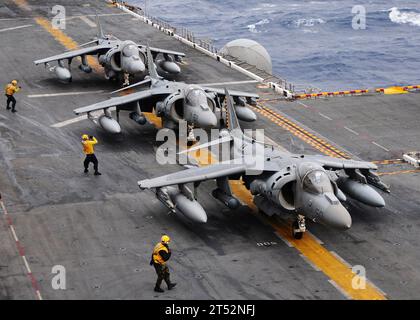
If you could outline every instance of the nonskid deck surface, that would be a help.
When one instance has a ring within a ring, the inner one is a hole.
[[[105,99],[117,86],[103,78],[102,73],[82,74],[74,63],[72,84],[61,84],[42,66],[35,67],[33,60],[65,51],[65,38],[52,35],[35,18],[52,18],[48,12],[53,5],[64,4],[68,18],[63,34],[80,44],[88,41],[96,35],[94,13],[98,12],[105,31],[121,38],[140,42],[149,41],[152,46],[185,52],[187,56],[177,80],[193,83],[246,82],[231,86],[236,89],[257,90],[262,96],[257,123],[243,125],[247,128],[264,128],[267,137],[293,152],[321,153],[327,150],[300,134],[286,120],[318,137],[343,153],[368,160],[400,159],[402,151],[418,150],[420,134],[416,125],[419,103],[418,95],[348,97],[290,102],[280,101],[267,90],[246,81],[251,79],[184,45],[102,1],[7,1],[0,11],[0,30],[12,28],[0,33],[0,83],[5,84],[13,78],[19,79],[23,89],[18,95],[17,115],[7,112],[3,100],[0,111],[0,188],[8,216],[1,216],[0,299],[36,299],[36,289],[46,299],[153,299],[154,271],[149,265],[150,251],[162,233],[168,232],[173,240],[172,275],[180,287],[158,298],[201,299],[346,299],[347,293],[336,288],[328,275],[306,258],[304,249],[291,248],[279,238],[274,229],[245,206],[233,213],[211,197],[214,182],[208,182],[200,186],[199,199],[209,216],[208,224],[199,227],[167,213],[167,209],[149,192],[139,192],[137,180],[180,170],[180,165],[160,166],[155,162],[156,130],[152,125],[139,126],[125,116],[121,116],[122,134],[116,136],[107,134],[88,121],[64,122],[74,118],[73,109]],[[350,204],[353,227],[344,233],[313,224],[309,225],[310,232],[323,242],[322,247],[337,254],[351,265],[363,265],[366,269],[368,278],[392,299],[419,298],[420,268],[418,201],[420,190],[417,173],[398,173],[412,169],[407,164],[380,165],[380,172],[399,172],[382,177],[391,185],[392,193],[384,196],[388,207],[380,210]],[[80,137],[82,133],[94,134],[100,142],[96,150],[103,176],[83,175]],[[66,267],[67,290],[54,290],[51,285],[52,269],[56,264]]]

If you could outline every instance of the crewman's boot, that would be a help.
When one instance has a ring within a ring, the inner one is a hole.
[[[84,173],[88,173],[90,171],[88,169],[84,169]]]
[[[101,175],[101,173],[97,171],[93,174],[96,175]]]
[[[173,289],[176,285],[176,283],[169,283],[168,286],[168,290],[169,290]]]
[[[7,106],[6,109],[9,110],[12,108],[9,106]]]
[[[18,111],[14,109],[11,110],[12,113],[16,113]]]
[[[156,292],[158,292],[161,293],[165,291],[159,287],[155,287],[154,290]]]

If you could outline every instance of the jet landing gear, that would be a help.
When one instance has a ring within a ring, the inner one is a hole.
[[[124,81],[122,85],[124,87],[129,86],[130,84],[130,75],[128,73],[124,73],[123,77]]]
[[[296,220],[293,222],[292,229],[292,235],[294,239],[302,239],[303,235],[306,231],[306,228],[305,217],[301,215],[298,215]]]

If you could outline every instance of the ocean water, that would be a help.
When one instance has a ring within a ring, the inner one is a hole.
[[[299,88],[314,87],[324,90],[356,89],[408,84],[420,84],[420,0],[371,0],[359,1],[341,0],[333,1],[319,0],[315,1],[303,0],[170,0],[147,0],[147,12],[175,26],[186,27],[202,38],[212,39],[215,46],[221,48],[229,41],[240,38],[249,38],[261,43],[271,55],[274,73],[296,84]],[[352,23],[354,16],[351,9],[356,5],[363,5],[366,10],[366,30],[353,30]],[[130,3],[144,7],[145,0],[131,0]]]

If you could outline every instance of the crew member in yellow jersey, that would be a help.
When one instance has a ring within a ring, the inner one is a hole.
[[[7,105],[6,109],[8,110],[12,109],[10,110],[14,113],[17,112],[15,108],[16,104],[16,99],[14,98],[14,94],[20,91],[21,88],[18,84],[17,80],[12,80],[5,88],[5,94],[7,98]],[[10,108],[10,104],[11,102],[12,106]]]
[[[169,290],[173,289],[176,285],[176,283],[171,283],[170,278],[170,273],[168,267],[166,263],[169,259],[171,255],[171,251],[169,248],[170,237],[164,234],[161,238],[161,242],[157,243],[153,251],[150,263],[150,265],[153,265],[156,271],[158,277],[156,283],[154,290],[156,292],[164,292],[164,290],[160,287],[163,280],[165,281],[167,285]]]
[[[94,166],[94,175],[101,175],[101,174],[98,170],[98,161],[94,153],[94,145],[98,143],[97,139],[95,137],[84,134],[83,136],[82,134],[82,139],[83,151],[86,156],[85,160],[84,161],[84,169],[85,167],[84,173],[89,173],[88,168],[90,163],[92,162]]]

